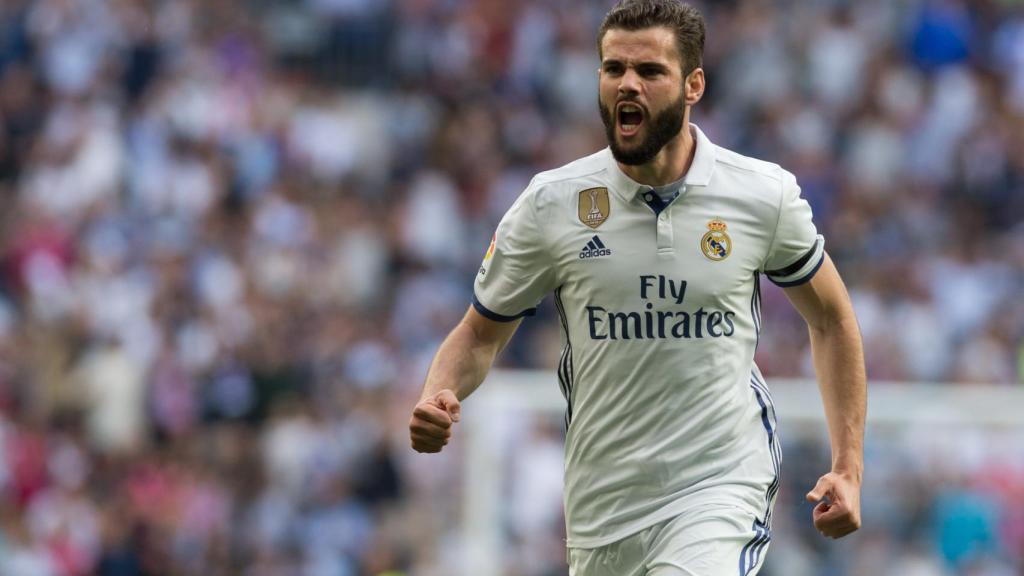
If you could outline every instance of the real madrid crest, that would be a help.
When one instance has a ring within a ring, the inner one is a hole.
[[[581,222],[594,229],[601,225],[609,217],[610,211],[610,204],[607,188],[601,187],[583,190],[579,193],[578,202],[578,214]]]
[[[702,236],[701,243],[701,252],[709,259],[715,261],[720,261],[728,257],[731,252],[732,246],[732,240],[726,232],[727,226],[725,222],[719,218],[715,218],[707,223],[709,231]]]

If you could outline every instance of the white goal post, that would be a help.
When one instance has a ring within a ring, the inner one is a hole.
[[[463,412],[465,451],[462,527],[462,574],[476,576],[501,576],[505,550],[502,522],[503,497],[501,491],[506,462],[501,447],[509,432],[511,413],[558,417],[564,413],[566,400],[561,396],[554,371],[494,370],[480,388],[467,400]],[[1024,437],[1024,387],[919,383],[871,382],[869,386],[868,413],[868,432],[920,427],[942,429],[969,427],[977,429],[1010,431]],[[811,379],[768,379],[781,427],[791,437],[808,433],[825,433],[824,414],[816,383]]]

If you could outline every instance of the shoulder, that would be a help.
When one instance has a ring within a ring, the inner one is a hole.
[[[794,175],[777,164],[746,156],[718,146],[716,150],[714,179],[719,188],[733,198],[740,201],[745,201],[751,205],[774,211],[779,209],[786,203],[786,197],[799,196],[799,189]]]
[[[567,196],[577,192],[583,188],[595,186],[606,186],[606,174],[608,163],[607,148],[576,160],[560,167],[538,173],[533,178],[521,198],[535,205],[549,204],[553,202],[559,202]]]
[[[782,183],[786,176],[792,177],[792,175],[777,164],[746,156],[720,146],[716,146],[716,170],[720,170],[727,174],[735,176],[743,176],[762,179],[768,182]]]
[[[534,182],[539,183],[550,184],[583,178],[604,172],[607,166],[607,149],[603,149],[587,156],[576,160],[560,167],[538,173],[534,178]]]

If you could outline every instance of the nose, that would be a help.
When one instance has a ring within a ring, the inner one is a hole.
[[[631,68],[627,68],[621,77],[618,89],[619,96],[630,95],[634,95],[639,93],[640,85],[640,79],[638,74]]]

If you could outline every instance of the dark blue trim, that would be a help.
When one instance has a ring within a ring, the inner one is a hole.
[[[757,521],[755,520],[751,528],[751,529],[755,531],[755,536],[749,541],[745,545],[741,551],[739,562],[739,576],[745,576],[747,571],[746,566],[746,558],[749,550],[760,537],[760,533],[757,530]]]
[[[567,345],[562,351],[559,362],[557,372],[560,390],[567,403],[567,407],[564,416],[564,420],[567,432],[571,419],[571,412],[569,404],[569,400],[571,393],[571,385],[568,378],[568,362],[567,358],[570,353],[570,349]]]
[[[739,576],[748,576],[758,565],[761,559],[761,555],[771,540],[770,530],[772,513],[772,503],[779,489],[780,483],[781,461],[781,450],[777,433],[778,424],[774,405],[765,383],[759,377],[756,372],[752,369],[750,384],[761,410],[761,419],[768,436],[768,440],[774,475],[773,479],[766,491],[765,498],[766,508],[763,522],[755,518],[752,528],[755,532],[754,537],[742,549],[739,561]]]
[[[768,407],[760,392],[755,386],[755,396],[762,409],[761,415],[763,424],[768,433],[769,447],[772,462],[774,477],[767,490],[765,496],[765,524],[771,523],[772,509],[772,501],[778,491],[780,482],[780,460],[776,450],[776,432],[769,420],[768,411]]]
[[[761,554],[766,548],[770,542],[771,538],[770,530],[766,527],[762,541],[755,545],[755,548],[752,554],[753,556],[753,560],[750,569],[752,570],[757,567],[761,559]]]
[[[751,371],[752,383],[755,388],[759,389],[763,394],[766,399],[772,414],[773,426],[777,429],[778,425],[775,410],[774,402],[766,383],[754,370]]]
[[[566,411],[564,419],[567,433],[572,420],[572,396],[574,381],[574,370],[572,349],[567,317],[561,297],[561,286],[554,291],[554,298],[556,307],[566,339],[566,345],[562,352],[559,362],[558,372],[559,384],[567,403]]]
[[[755,519],[752,525],[755,535],[742,549],[739,561],[739,572],[740,576],[748,576],[753,569],[758,565],[761,553],[770,540],[770,531],[767,526]]]
[[[480,302],[474,293],[472,303],[473,307],[483,316],[491,320],[499,322],[509,322],[528,316],[535,316],[537,309],[535,308],[530,308],[523,311],[516,315],[512,316],[501,315],[490,310]]]
[[[668,204],[662,200],[658,193],[651,188],[650,188],[641,195],[641,198],[645,203],[654,213],[657,217],[666,208]],[[649,197],[651,198],[650,200],[646,199]]]
[[[768,434],[770,452],[773,466],[774,477],[766,492],[766,503],[765,524],[771,526],[772,502],[777,494],[780,485],[781,463],[782,457],[780,443],[778,439],[777,429],[778,425],[775,407],[765,383],[757,376],[756,372],[752,371],[750,384],[754,390],[756,399],[761,407],[762,422]]]
[[[794,262],[778,270],[765,271],[766,274],[781,277],[789,276],[797,272],[805,266],[810,261],[817,249],[820,239],[816,238],[811,248],[804,254]]]
[[[761,530],[761,535],[758,541],[751,550],[751,559],[750,564],[747,569],[745,576],[757,567],[760,561],[762,552],[770,541],[770,530],[765,526],[762,525],[757,527]]]
[[[761,309],[760,274],[755,271],[754,276],[753,287],[751,299],[751,314],[755,329],[755,351],[759,343],[759,337],[761,330]]]
[[[762,396],[760,391],[754,386],[752,380],[752,387],[755,388],[755,396],[761,408],[761,415],[762,423],[768,434],[768,439],[771,444],[774,440],[774,429],[769,419],[769,415],[767,405]]]
[[[773,282],[776,285],[783,288],[801,285],[811,280],[823,264],[825,257],[826,256],[823,250],[821,256],[817,263],[812,270],[802,277],[796,280],[785,282],[776,281],[770,276],[768,276],[769,280]]]

